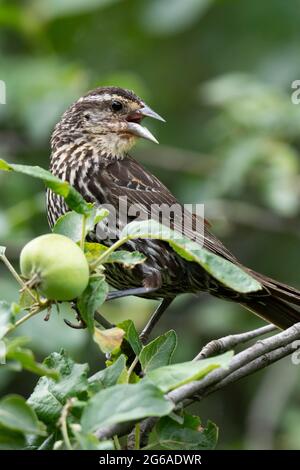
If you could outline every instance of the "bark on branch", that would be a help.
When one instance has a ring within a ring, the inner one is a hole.
[[[237,354],[233,357],[227,369],[221,368],[214,370],[201,380],[188,383],[166,394],[166,398],[170,400],[175,404],[177,408],[187,405],[196,400],[198,401],[203,399],[208,395],[217,391],[242,378],[266,367],[284,357],[289,355],[294,352],[299,348],[299,344],[294,344],[295,340],[300,340],[300,322],[285,330],[265,339],[256,341],[256,343]],[[231,335],[211,342],[206,345],[195,359],[198,360],[230,349],[233,347],[260,336],[273,331],[277,328],[269,324],[268,326],[244,333],[235,335]],[[134,426],[134,422],[122,423],[101,428],[96,431],[95,435],[100,439],[106,439],[116,435],[121,436],[130,433]],[[145,441],[147,436],[158,419],[150,417],[141,422],[142,439],[141,443],[145,445]]]

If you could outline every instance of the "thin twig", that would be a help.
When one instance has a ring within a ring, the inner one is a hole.
[[[45,310],[50,305],[48,301],[47,301],[43,304],[38,305],[36,309],[32,309],[26,314],[13,324],[10,325],[7,329],[5,333],[5,335],[9,334],[10,333],[16,329],[19,326],[28,320],[32,317]]]
[[[239,334],[229,335],[212,341],[207,344],[194,359],[195,361],[210,357],[216,354],[220,354],[231,349],[237,345],[242,344],[260,336],[267,334],[278,329],[275,325],[270,324],[260,328],[243,333]]]
[[[24,282],[20,276],[14,268],[6,256],[3,254],[4,255],[0,255],[0,258],[16,280],[23,290],[25,290],[31,297],[36,303],[37,301],[37,299],[25,282]]]
[[[201,394],[205,390],[224,379],[232,373],[248,364],[252,361],[270,352],[293,343],[296,339],[300,339],[300,322],[291,327],[269,338],[257,341],[254,345],[241,352],[233,357],[228,367],[229,368],[219,368],[214,370],[206,376],[201,381],[188,383],[169,393],[167,397],[176,403],[181,402],[186,399]],[[258,370],[262,369],[262,363],[258,363]],[[289,354],[288,349],[285,355]]]

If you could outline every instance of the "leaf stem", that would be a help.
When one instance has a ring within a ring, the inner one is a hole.
[[[63,439],[66,446],[67,450],[73,450],[73,448],[69,437],[68,430],[67,419],[69,412],[70,408],[71,408],[73,403],[71,398],[71,400],[68,400],[63,408],[59,421],[60,426]]]
[[[136,423],[135,428],[135,450],[139,450],[140,448],[140,423],[138,423],[140,422]]]
[[[117,435],[114,435],[113,438],[114,443],[116,451],[117,450],[122,450],[122,447],[121,446]]]
[[[84,246],[86,235],[86,222],[87,218],[86,214],[83,214],[82,217],[82,228],[80,244],[80,248],[84,251]]]
[[[92,270],[96,269],[97,268],[99,264],[103,264],[104,260],[113,252],[122,245],[128,241],[128,237],[126,237],[118,240],[112,245],[94,261],[90,266]]]
[[[139,360],[138,356],[136,356],[129,368],[127,373],[128,381],[129,383],[130,377],[131,375],[134,370],[134,369],[137,364]]]
[[[19,326],[28,320],[32,317],[36,315],[42,311],[45,310],[46,307],[49,306],[49,302],[47,301],[39,305],[39,307],[35,309],[30,311],[7,329],[5,336],[13,331]]]

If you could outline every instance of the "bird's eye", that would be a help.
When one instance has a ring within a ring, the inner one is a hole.
[[[87,113],[85,114],[84,115],[85,120],[89,121],[90,119],[90,114]]]
[[[119,101],[114,101],[111,103],[111,107],[113,111],[118,111],[122,110],[123,106],[121,102]]]

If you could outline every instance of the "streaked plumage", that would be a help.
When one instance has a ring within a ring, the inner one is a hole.
[[[81,98],[67,110],[55,128],[52,138],[51,172],[62,179],[67,180],[83,195],[86,200],[97,205],[110,204],[117,208],[120,197],[127,197],[128,205],[137,204],[146,214],[150,214],[150,210],[153,204],[166,204],[170,206],[178,202],[166,187],[154,176],[128,155],[128,151],[134,144],[137,136],[155,140],[148,130],[140,126],[141,119],[146,115],[159,118],[143,101],[131,92],[119,88],[107,87],[94,90]],[[280,283],[243,267],[264,285],[264,290],[246,295],[239,294],[223,285],[212,277],[196,263],[185,261],[171,249],[167,243],[157,240],[133,240],[122,248],[139,251],[147,257],[146,262],[130,270],[116,264],[107,266],[107,279],[115,289],[125,289],[144,286],[153,290],[143,295],[152,298],[170,298],[182,293],[196,293],[204,291],[221,298],[237,302],[266,319],[284,328],[300,320],[300,291]],[[205,248],[240,266],[239,262],[209,230],[205,223],[204,244]],[[47,199],[49,225],[52,226],[57,218],[68,210],[62,198],[48,190]],[[181,225],[174,216],[170,221],[173,228],[181,231]],[[122,103],[122,110],[116,111],[112,110],[112,103]],[[190,238],[194,239],[194,232],[185,227],[184,234]],[[200,232],[197,236],[199,243],[204,239]],[[97,241],[96,233],[92,233],[90,239]],[[124,227],[119,216],[119,231]],[[97,240],[110,245],[110,241]],[[134,219],[130,217],[127,222]]]

